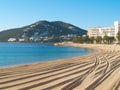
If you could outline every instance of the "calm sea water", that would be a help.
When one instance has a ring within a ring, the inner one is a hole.
[[[48,44],[32,43],[0,43],[0,68],[11,66],[21,65],[33,63],[39,62],[43,62],[51,60],[55,60],[60,59],[73,57],[78,56],[85,55],[90,53],[93,52],[93,51],[81,48],[70,47],[62,46],[53,46],[52,44]]]

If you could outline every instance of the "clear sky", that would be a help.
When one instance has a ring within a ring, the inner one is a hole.
[[[31,24],[35,22],[40,20],[57,21],[62,21],[70,23],[84,29],[86,29],[90,27],[101,26],[112,26],[114,21],[118,20],[119,22],[120,20],[120,0],[0,0],[0,31],[2,30],[20,27]]]

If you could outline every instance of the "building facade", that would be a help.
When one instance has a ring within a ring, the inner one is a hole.
[[[101,36],[102,38],[106,35],[110,37],[115,37],[116,39],[117,34],[120,29],[120,22],[118,21],[116,21],[115,20],[114,25],[113,27],[101,27],[89,28],[88,31],[88,36],[91,37],[95,37],[96,39],[97,36]]]
[[[119,21],[115,21],[114,23],[115,31],[115,38],[117,35],[118,31],[120,31],[120,22]]]

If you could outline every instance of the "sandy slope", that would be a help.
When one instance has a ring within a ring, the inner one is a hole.
[[[99,51],[93,54],[80,57],[73,58],[48,62],[35,64],[20,66],[2,69],[0,69],[0,90],[120,90],[120,46],[116,45],[103,45],[79,44],[71,44],[63,43],[59,45],[67,45],[78,47],[91,48]]]

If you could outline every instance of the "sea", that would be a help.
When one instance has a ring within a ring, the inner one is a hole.
[[[0,43],[0,68],[4,68],[14,66],[30,64],[34,63],[50,61],[68,58],[74,57],[81,56],[89,54],[93,52],[93,50],[86,49],[82,48],[71,47],[67,46],[55,46],[51,43],[20,43],[14,42],[8,43],[10,42],[6,42],[4,43]]]

